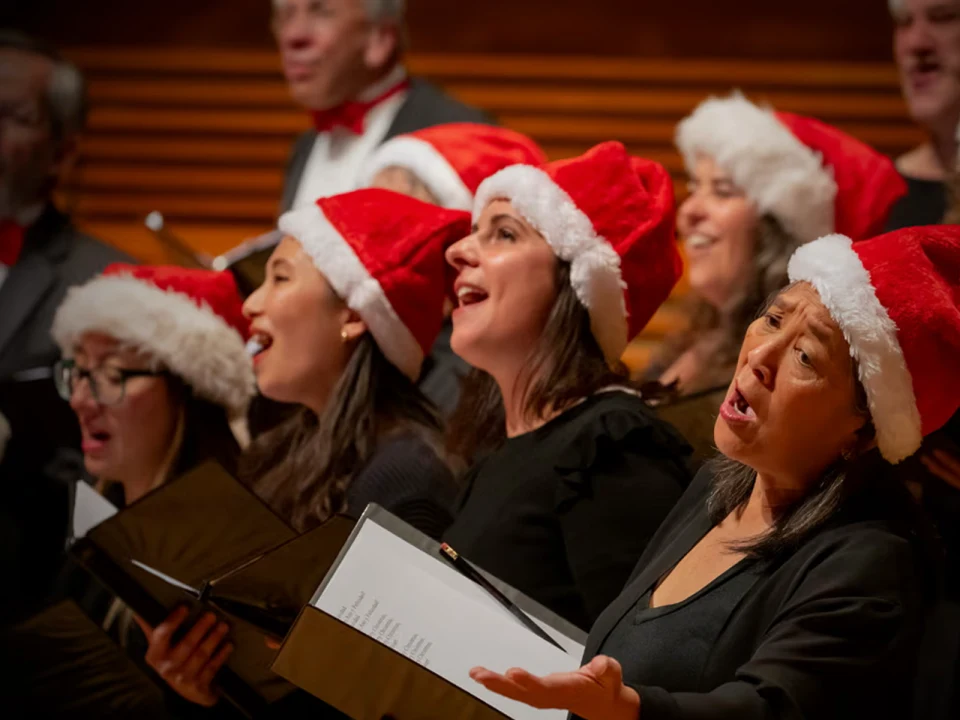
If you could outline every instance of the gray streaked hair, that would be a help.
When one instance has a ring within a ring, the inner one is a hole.
[[[375,22],[395,22],[399,23],[403,21],[406,7],[406,0],[363,0],[364,5],[368,19]],[[278,8],[284,4],[285,0],[272,0],[272,4],[274,8]]]
[[[365,5],[369,19],[378,22],[384,22],[388,21],[401,22],[404,17],[406,2],[405,0],[364,0]]]
[[[55,141],[59,143],[82,131],[85,126],[88,108],[86,83],[82,74],[76,66],[62,58],[56,50],[38,40],[20,32],[3,30],[0,34],[0,50],[5,49],[18,51],[46,58],[53,65],[47,84],[44,100],[46,104],[51,123],[51,131]]]
[[[888,0],[888,6],[890,14],[894,17],[902,13],[905,8],[905,0]]]

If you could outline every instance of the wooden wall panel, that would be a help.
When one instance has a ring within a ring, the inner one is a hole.
[[[890,25],[885,0],[808,0],[803,3],[762,0],[655,2],[640,0],[490,0],[481,3],[459,0],[407,0],[409,33],[414,51],[429,53],[509,53],[627,57],[716,57],[884,61],[890,57]],[[141,45],[269,48],[273,45],[269,28],[270,0],[168,0],[146,3],[112,0],[5,0],[0,5],[0,18],[42,32],[61,45]]]
[[[272,223],[282,183],[282,172],[291,140],[308,126],[306,115],[291,103],[274,52],[189,49],[75,48],[67,52],[89,75],[92,107],[89,130],[81,145],[81,156],[66,193],[82,221],[132,222],[155,208],[179,223],[250,226],[252,232]],[[410,71],[431,78],[460,99],[490,111],[504,124],[533,136],[553,158],[571,156],[604,139],[620,139],[635,153],[660,161],[681,181],[684,168],[672,144],[676,123],[704,97],[739,87],[753,97],[782,109],[819,116],[892,155],[902,152],[921,138],[906,115],[893,67],[886,63],[756,62],[740,60],[588,58],[553,56],[441,55],[420,54],[409,58]]]

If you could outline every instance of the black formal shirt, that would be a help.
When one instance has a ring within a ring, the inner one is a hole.
[[[891,528],[901,525],[893,519],[909,501],[905,491],[884,496],[872,485],[847,502],[845,508],[794,552],[776,562],[744,562],[685,602],[648,611],[651,588],[700,541],[713,525],[705,507],[713,475],[708,465],[699,474],[650,544],[626,589],[598,620],[589,637],[584,662],[599,654],[610,654],[623,665],[624,681],[640,693],[642,720],[687,719],[707,720],[885,718],[909,718],[916,650],[925,610],[925,555],[912,540]],[[631,622],[650,613],[639,628]]]
[[[650,538],[680,496],[689,479],[686,461],[690,448],[672,427],[657,419],[638,396],[620,391],[600,392],[533,431],[509,440],[469,472],[458,512],[444,540],[465,557],[581,628],[589,628],[604,607],[615,598]]]

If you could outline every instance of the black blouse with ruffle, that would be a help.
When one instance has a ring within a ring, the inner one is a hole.
[[[466,558],[586,631],[606,606],[617,596],[653,534],[684,491],[691,477],[686,463],[691,448],[671,426],[658,419],[636,394],[617,390],[598,393],[533,431],[510,439],[468,472],[456,519],[442,538]]]

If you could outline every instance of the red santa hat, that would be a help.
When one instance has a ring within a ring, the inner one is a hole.
[[[761,213],[772,215],[801,243],[835,232],[860,240],[882,232],[892,206],[908,189],[890,159],[834,127],[814,119],[758,107],[737,92],[727,98],[711,98],[703,102],[677,128],[676,143],[684,158],[688,171],[693,172],[698,154],[709,155],[754,202]]]
[[[82,285],[70,289],[57,311],[52,327],[52,335],[66,357],[71,357],[81,336],[89,332],[102,333],[151,356],[192,388],[197,395],[225,407],[232,416],[243,416],[257,388],[251,360],[244,348],[249,326],[242,313],[242,300],[231,273],[166,266],[139,266],[117,263],[107,267],[102,274]]]
[[[418,378],[424,357],[428,354],[442,326],[447,266],[443,257],[446,246],[470,233],[470,216],[466,212],[441,208],[388,190],[364,189],[317,200],[315,205],[285,213],[279,220],[279,229],[299,242],[340,297],[361,316],[384,355],[414,382]]]
[[[475,220],[490,202],[499,199],[509,200],[516,211],[540,232],[558,257],[571,265],[570,281],[579,301],[588,309],[593,333],[609,362],[619,359],[631,338],[640,332],[667,297],[682,274],[682,263],[675,241],[673,183],[667,171],[656,162],[630,157],[621,142],[607,142],[593,148],[582,156],[537,167],[519,164],[500,171],[480,184],[474,206]]]
[[[502,168],[516,164],[540,165],[548,160],[542,150],[525,135],[509,129],[474,123],[453,123],[435,126],[388,140],[376,150],[361,172],[360,185],[367,186],[378,172],[388,167],[401,167],[408,170],[427,186],[442,207],[469,211],[472,207],[474,194],[482,181]]]
[[[932,226],[905,229],[854,244],[847,236],[829,235],[797,249],[788,266],[790,281],[809,281],[843,332],[858,363],[860,380],[865,390],[881,454],[893,464],[911,455],[920,447],[923,436],[940,428],[960,408],[960,306],[960,226]]]

